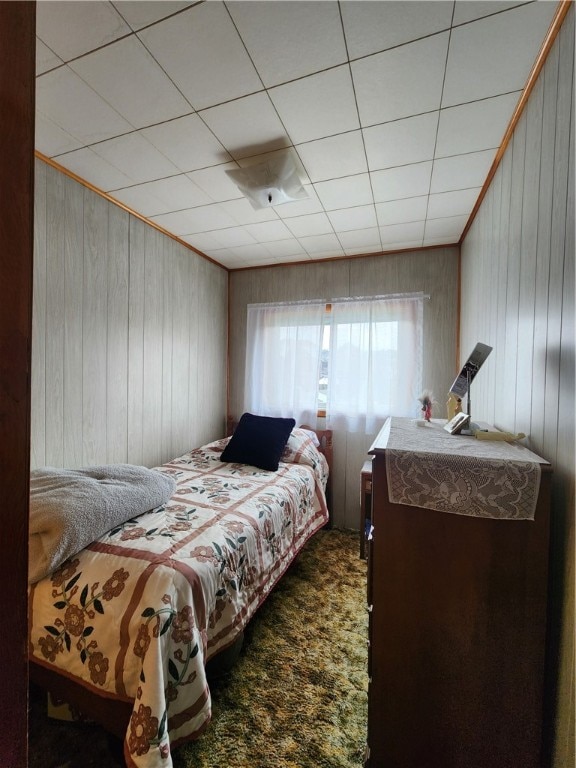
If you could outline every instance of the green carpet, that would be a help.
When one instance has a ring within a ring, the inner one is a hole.
[[[213,720],[201,738],[173,751],[174,768],[361,768],[366,738],[367,699],[367,659],[366,563],[358,558],[358,533],[331,530],[319,532],[306,547],[247,628],[241,656],[231,671],[212,683]],[[29,768],[110,768],[121,765],[117,744],[95,725],[49,721],[45,716],[44,698],[32,688],[29,745]]]

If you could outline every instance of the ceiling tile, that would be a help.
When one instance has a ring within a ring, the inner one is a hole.
[[[284,128],[267,94],[259,93],[202,111],[202,119],[235,159],[259,154],[289,146],[289,142]]]
[[[556,10],[556,2],[532,2],[502,13],[455,28],[452,32],[442,102],[442,106],[449,106],[523,89]]]
[[[337,252],[342,252],[341,246],[337,237],[335,234],[323,234],[321,235],[309,236],[298,238],[302,246],[303,246],[307,253],[316,257],[321,257],[320,254],[326,254],[332,252],[335,256]]]
[[[53,0],[49,2],[36,2],[37,34],[46,45],[64,61],[68,61],[87,52],[104,45],[133,32],[110,3],[97,0],[87,3],[80,0]]]
[[[422,196],[390,202],[377,203],[376,208],[378,223],[381,227],[388,225],[419,221],[424,220],[426,216],[427,196]]]
[[[434,151],[439,112],[416,116],[363,130],[369,167],[371,171],[400,166],[431,160],[434,155]]]
[[[82,147],[82,143],[55,124],[40,112],[37,110],[35,124],[35,148],[48,157],[53,157],[62,153]]]
[[[518,0],[518,2],[502,2],[499,0],[456,0],[454,10],[453,24],[457,25],[500,12],[514,7],[523,4],[526,0]]]
[[[313,182],[337,178],[362,173],[367,171],[362,135],[360,131],[352,132],[299,145],[297,149],[308,175]]]
[[[69,66],[108,103],[132,125],[137,128],[172,119],[190,112],[191,107],[141,43],[136,37],[131,36],[74,61]]]
[[[92,148],[95,153],[117,168],[136,183],[140,183],[178,174],[178,170],[171,162],[143,137],[136,132],[96,144]]]
[[[214,202],[229,200],[242,197],[242,194],[236,185],[224,171],[237,168],[238,166],[235,162],[231,162],[191,172],[187,174],[191,180],[207,193]]]
[[[436,238],[434,237],[424,238],[421,245],[424,247],[445,246],[453,244],[458,244],[460,237],[459,235],[455,234],[448,237],[442,237]]]
[[[262,89],[262,84],[229,16],[223,3],[214,0],[196,5],[185,11],[138,33],[145,45],[196,110],[237,98]]]
[[[307,255],[303,247],[296,238],[292,238],[288,239],[269,242],[265,244],[266,250],[273,256],[277,258],[300,257]]]
[[[262,243],[277,240],[284,240],[290,238],[292,233],[290,231],[282,221],[271,221],[248,225],[244,228],[254,237],[256,241]]]
[[[381,248],[380,235],[378,227],[374,227],[365,229],[346,231],[338,233],[338,238],[344,250],[348,252],[352,249],[359,249],[358,253],[365,248],[374,247]]]
[[[470,189],[462,189],[455,191],[431,194],[429,198],[427,218],[432,219],[456,215],[469,215],[471,212],[481,191],[481,187]]]
[[[131,125],[88,86],[66,65],[38,77],[36,81],[36,103],[37,109],[68,133],[84,143],[88,144],[99,141],[133,130]]]
[[[114,191],[114,197],[144,216],[152,216],[176,210],[180,210],[211,203],[210,198],[201,190],[184,174],[174,176],[145,183]]]
[[[293,235],[297,238],[308,236],[324,234],[329,233],[333,233],[333,229],[329,219],[325,213],[318,213],[310,215],[291,218],[286,220],[286,224]]]
[[[430,184],[432,169],[432,162],[428,161],[374,172],[370,173],[375,202],[383,202],[428,194],[430,190]]]
[[[323,212],[323,208],[322,204],[318,198],[313,184],[304,184],[304,189],[309,196],[305,199],[292,201],[288,203],[277,206],[274,209],[279,217],[285,220],[298,216],[316,213]]]
[[[336,258],[340,258],[345,256],[344,250],[341,247],[335,246],[326,250],[322,250],[310,252],[308,258],[314,260],[332,260]]]
[[[349,66],[345,65],[272,89],[269,94],[288,133],[293,144],[296,144],[360,128]]]
[[[192,244],[199,235],[191,235],[189,236],[181,236],[178,238],[184,242],[190,243],[195,250],[200,251],[205,255],[213,259],[219,264],[223,265],[222,257],[225,255],[230,253],[230,249],[222,248],[220,247],[203,249],[197,248]],[[203,235],[205,233],[199,233]]]
[[[340,233],[350,230],[357,230],[361,228],[371,228],[377,226],[376,214],[374,205],[366,205],[328,212],[328,216],[335,232]]]
[[[209,233],[221,247],[230,248],[247,245],[253,245],[257,243],[254,237],[242,227],[230,227]]]
[[[431,192],[436,193],[482,186],[487,176],[495,156],[494,150],[485,150],[487,151],[473,153],[435,160],[432,176]]]
[[[351,66],[360,117],[362,126],[369,126],[439,109],[442,92],[442,87],[449,33],[441,33],[431,37],[353,62]]]
[[[423,220],[400,224],[396,224],[380,227],[380,233],[383,250],[395,247],[419,247],[422,243],[424,232],[425,222]]]
[[[421,240],[416,240],[412,241],[406,240],[401,240],[403,241],[387,243],[385,253],[395,253],[401,251],[413,250],[421,248],[423,244]]]
[[[142,135],[149,141],[177,167],[184,172],[188,172],[208,166],[217,165],[231,160],[230,156],[221,144],[203,122],[197,114],[182,117],[141,130]]]
[[[243,262],[245,266],[252,264],[256,264],[260,262],[265,263],[274,263],[274,257],[270,255],[270,254],[265,246],[259,243],[249,245],[239,246],[229,249],[229,253],[233,254],[235,257]]]
[[[344,248],[344,256],[350,256],[372,254],[378,254],[382,253],[382,246],[379,244],[375,244],[373,245],[368,245],[364,247],[360,246],[347,248]]]
[[[49,70],[59,66],[64,62],[55,54],[38,38],[36,38],[36,76]]]
[[[191,5],[191,2],[178,2],[171,0],[146,0],[146,2],[134,2],[134,0],[116,0],[112,4],[134,31],[165,18]]]
[[[220,244],[213,235],[214,234],[208,232],[191,235],[182,236],[181,239],[204,253],[208,254],[209,251],[216,251],[222,248]],[[220,230],[216,230],[217,233]]]
[[[257,210],[253,208],[251,204],[247,198],[243,197],[239,199],[223,202],[221,206],[238,224],[243,225],[273,220],[278,220],[275,207],[270,207]]]
[[[288,156],[303,186],[307,186],[311,183],[303,163],[294,147],[288,147],[269,152],[260,152],[254,155],[238,159],[238,165],[243,168],[266,161],[273,159],[277,159]]]
[[[133,180],[98,155],[91,148],[81,148],[56,159],[67,169],[101,190],[107,192],[117,188],[132,184]]]
[[[266,254],[262,256],[256,256],[252,254],[251,256],[247,256],[243,261],[243,266],[248,267],[274,266],[278,264],[279,262],[277,258],[269,254]]]
[[[385,2],[358,2],[358,0],[346,0],[340,3],[349,57],[353,59],[385,50],[450,28],[453,6],[453,2],[445,0],[437,0],[433,3],[428,0],[389,0]]]
[[[315,183],[315,190],[323,205],[326,210],[340,209],[348,205],[353,206],[368,204],[372,202],[372,191],[369,174],[365,173],[329,181]]]
[[[434,239],[442,239],[446,242],[453,242],[458,240],[468,220],[468,215],[460,215],[458,216],[453,216],[428,220],[425,227],[425,240]]]
[[[300,0],[297,4],[286,2],[233,2],[228,4],[228,9],[264,84],[268,87],[343,63],[347,59],[338,6],[334,3]]]
[[[498,148],[502,141],[513,111],[519,99],[520,94],[516,92],[460,106],[441,110],[438,131],[438,137],[436,149],[436,157],[442,157],[491,148]]]
[[[219,249],[213,253],[211,252],[205,252],[207,255],[223,267],[227,269],[237,269],[245,266],[237,256],[229,249]]]
[[[237,223],[216,204],[204,206],[153,217],[152,220],[160,226],[177,235],[189,235],[201,232],[209,232],[214,235],[213,230],[234,226]]]
[[[146,217],[170,212],[172,209],[154,195],[153,193],[146,189],[146,185],[138,185],[124,189],[115,190],[112,195],[115,200],[125,205],[133,211],[138,213]]]
[[[283,257],[275,257],[278,264],[301,264],[312,260],[311,256],[304,251],[300,254],[295,254]],[[266,248],[269,247],[267,243]]]

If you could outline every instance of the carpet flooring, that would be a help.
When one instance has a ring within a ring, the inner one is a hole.
[[[233,669],[210,682],[213,708],[212,721],[200,739],[173,750],[174,768],[362,768],[367,718],[367,662],[366,563],[358,557],[358,533],[324,529],[311,539],[246,630],[243,648]],[[120,743],[94,724],[61,722],[47,719],[44,694],[32,686],[30,701],[29,744],[29,768],[115,768],[123,766]]]

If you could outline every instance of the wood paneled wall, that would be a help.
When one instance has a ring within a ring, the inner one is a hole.
[[[227,272],[45,163],[37,159],[35,202],[35,261],[34,265],[31,466],[76,466],[123,462],[154,466],[224,434],[226,404]]]
[[[246,344],[246,319],[247,305],[252,303],[361,296],[423,291],[432,297],[424,305],[424,386],[436,393],[438,405],[434,415],[444,416],[446,394],[456,375],[457,312],[458,290],[458,247],[445,248],[342,260],[238,271],[230,273],[230,390],[229,411],[235,418],[242,414],[244,401],[244,364]],[[375,435],[345,433],[334,436],[333,510],[334,525],[338,527],[359,528],[360,471]]]
[[[553,488],[549,668],[550,692],[547,708],[548,725],[555,722],[554,733],[549,729],[548,752],[552,752],[555,768],[574,767],[574,528],[575,420],[574,209],[574,9],[572,5],[478,213],[462,246],[462,287],[461,350],[464,355],[479,340],[495,348],[473,385],[474,416],[507,430],[526,432],[530,448],[550,461],[554,467]]]

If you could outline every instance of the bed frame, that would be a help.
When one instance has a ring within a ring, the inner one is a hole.
[[[133,701],[124,702],[91,691],[83,685],[43,666],[29,659],[29,677],[32,682],[49,692],[55,703],[68,703],[81,712],[82,716],[101,725],[105,730],[123,740],[133,711]],[[242,646],[243,634],[242,632],[229,647],[224,649],[206,663],[207,674],[215,677],[231,667],[238,655]],[[316,430],[306,425],[301,427],[316,432],[320,443],[318,450],[326,457],[330,471],[326,491],[327,504],[330,517],[326,527],[331,527],[331,481],[333,456],[332,451],[332,430]],[[227,419],[227,435],[231,435],[238,421]]]

